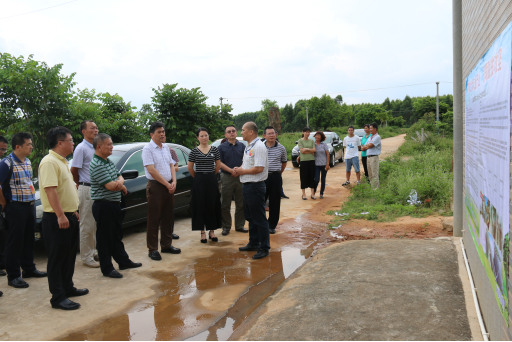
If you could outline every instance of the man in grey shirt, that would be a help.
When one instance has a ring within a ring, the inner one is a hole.
[[[375,189],[379,187],[379,157],[381,153],[381,138],[378,132],[378,125],[375,123],[370,123],[370,132],[372,136],[368,138],[367,142],[361,149],[361,151],[367,151],[367,164],[371,186]]]
[[[89,167],[94,155],[93,140],[98,134],[98,127],[92,120],[84,120],[80,126],[80,131],[84,138],[82,142],[75,148],[71,165],[71,171],[74,181],[78,188],[80,220],[80,253],[83,265],[89,267],[96,268],[100,266],[97,260],[96,239],[96,222],[92,213],[92,209],[93,201],[90,196],[90,184]]]

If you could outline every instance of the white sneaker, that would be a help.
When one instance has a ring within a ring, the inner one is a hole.
[[[97,268],[100,267],[100,264],[97,262],[93,260],[87,263],[84,262],[83,265],[87,267],[93,268]]]

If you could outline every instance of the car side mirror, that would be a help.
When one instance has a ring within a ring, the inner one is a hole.
[[[138,178],[139,175],[137,170],[125,170],[127,171],[123,171],[121,175],[126,180]]]

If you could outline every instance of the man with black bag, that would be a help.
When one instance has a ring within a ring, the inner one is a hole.
[[[0,183],[2,187],[0,194],[0,204],[5,212],[5,216],[7,223],[7,235],[5,247],[5,257],[8,280],[8,285],[17,288],[28,288],[29,284],[21,278],[46,277],[48,273],[37,270],[34,263],[34,235],[36,222],[35,205],[35,190],[32,180],[32,172],[31,161],[27,158],[32,152],[33,148],[31,133],[19,132],[12,137],[12,144],[13,152],[0,162]],[[23,272],[20,272],[20,265]]]

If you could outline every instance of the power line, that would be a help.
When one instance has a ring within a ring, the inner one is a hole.
[[[312,96],[328,94],[339,94],[357,92],[361,92],[379,90],[398,88],[423,85],[436,83],[434,82],[427,82],[425,83],[415,84],[399,86],[392,87],[376,88],[372,89],[356,90],[337,92],[311,94],[291,95],[285,95],[269,96],[261,97],[263,96],[255,97],[245,97],[239,98],[229,97],[223,99],[226,99],[232,100],[235,99],[249,99],[266,98],[287,97],[309,96]],[[446,82],[442,82],[439,83],[454,83],[452,82]]]
[[[2,19],[6,19],[20,16],[37,12],[49,9],[60,6],[68,4],[79,0],[73,0],[71,1],[70,1],[52,6],[44,8],[29,12],[19,14],[5,17],[0,18],[0,20]]]

